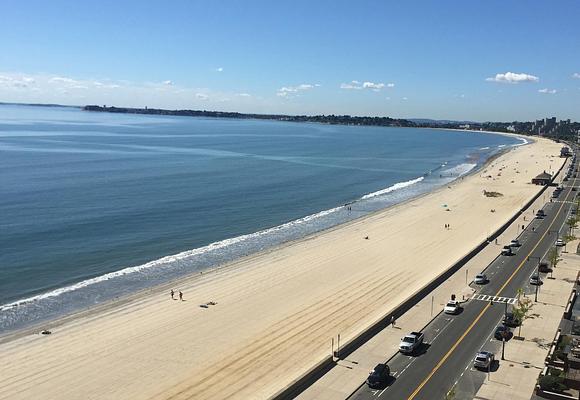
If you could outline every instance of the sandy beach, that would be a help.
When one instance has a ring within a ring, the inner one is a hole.
[[[494,160],[480,171],[435,192],[344,225],[239,261],[215,271],[181,280],[170,287],[155,288],[130,299],[96,309],[60,323],[46,325],[52,335],[31,333],[0,339],[0,399],[251,399],[268,398],[330,353],[330,340],[338,334],[346,341],[398,305],[467,253],[508,219],[541,188],[530,183],[531,178],[545,170],[556,171],[565,160],[558,157],[562,145],[538,138],[535,143],[518,147]],[[184,301],[171,300],[169,288],[184,292]],[[483,190],[501,193],[500,197],[485,197]],[[209,302],[218,303],[204,308],[198,306]]]

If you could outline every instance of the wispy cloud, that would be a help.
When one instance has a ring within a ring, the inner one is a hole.
[[[577,72],[573,74],[572,77],[572,78],[579,79],[580,79],[580,73]]]
[[[279,89],[276,94],[277,96],[286,98],[296,96],[301,92],[308,91],[316,87],[320,87],[320,84],[301,84],[297,86],[286,86]]]
[[[216,67],[216,72],[223,72],[224,70],[224,68],[222,67],[218,67],[217,69]]]
[[[247,93],[238,93],[235,95],[239,97],[243,97],[247,98],[251,97],[251,94]]]
[[[530,82],[538,82],[539,78],[536,76],[524,73],[519,73],[507,72],[505,73],[499,73],[492,77],[486,78],[486,81],[504,83],[514,84]]]
[[[557,90],[555,89],[551,89],[546,88],[542,89],[539,89],[538,91],[539,93],[548,94],[556,94],[557,92]]]
[[[377,92],[385,88],[391,88],[396,85],[393,83],[376,83],[368,81],[362,82],[355,80],[348,83],[341,83],[340,88],[347,90],[361,90],[365,89],[370,90]]]
[[[172,86],[174,85],[173,81],[169,80],[166,80],[162,82],[163,84],[168,86]]]

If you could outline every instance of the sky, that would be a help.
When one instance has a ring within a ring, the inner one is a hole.
[[[486,121],[533,120],[549,116],[580,121],[580,0],[516,0],[334,1],[170,0],[162,1],[52,1],[2,0],[0,18],[0,102],[46,103],[217,110],[258,113],[311,114],[339,114]]]

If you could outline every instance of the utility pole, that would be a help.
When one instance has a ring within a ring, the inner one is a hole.
[[[502,351],[501,360],[505,360],[505,336],[503,336],[502,339]]]

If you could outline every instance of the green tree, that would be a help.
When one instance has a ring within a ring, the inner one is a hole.
[[[522,296],[523,292],[523,289],[518,289],[517,300],[516,304],[513,309],[514,316],[519,323],[518,334],[521,338],[521,330],[522,326],[526,320],[532,318],[531,311],[534,304],[532,300],[528,297]]]
[[[552,270],[553,269],[556,268],[557,264],[562,260],[559,256],[559,255],[558,251],[556,247],[552,247],[549,252],[548,255],[548,259],[551,265]]]

